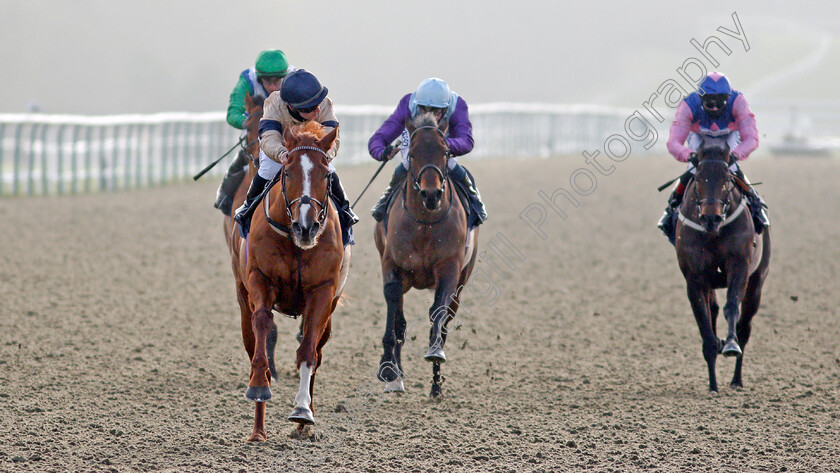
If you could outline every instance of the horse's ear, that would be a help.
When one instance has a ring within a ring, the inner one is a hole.
[[[245,99],[246,109],[252,109],[255,105],[255,103],[251,94],[246,94]]]
[[[296,135],[291,131],[291,127],[286,127],[283,133],[284,144],[287,149],[291,149],[295,147],[297,141]]]
[[[449,125],[448,119],[444,117],[445,118],[442,118],[438,124],[438,129],[445,135]]]
[[[406,130],[408,130],[409,135],[413,133],[416,129],[411,118],[406,118],[404,123]]]
[[[338,135],[338,125],[322,138],[316,142],[317,147],[327,152],[332,146],[334,142]]]

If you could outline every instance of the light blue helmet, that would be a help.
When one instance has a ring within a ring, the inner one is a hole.
[[[422,106],[447,109],[446,117],[449,117],[454,110],[457,100],[458,95],[451,91],[449,85],[441,79],[437,78],[429,78],[424,80],[418,85],[417,89],[411,96],[409,104],[410,111],[412,116],[416,116],[418,107]]]

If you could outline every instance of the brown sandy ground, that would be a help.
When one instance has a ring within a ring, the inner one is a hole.
[[[671,159],[661,156],[632,156],[608,176],[599,176],[598,188],[562,219],[548,210],[543,241],[518,218],[540,190],[550,193],[584,163],[579,156],[524,160],[463,161],[475,174],[492,216],[482,230],[483,251],[503,233],[525,257],[505,273],[496,255],[484,253],[447,345],[445,399],[439,403],[428,400],[431,367],[422,360],[429,292],[410,292],[406,312],[416,337],[406,345],[407,394],[382,396],[372,376],[380,356],[384,313],[378,257],[372,241],[372,222],[366,212],[388,179],[382,176],[358,206],[362,216],[345,305],[334,314],[334,328],[315,387],[316,441],[290,439],[292,425],[286,421],[298,383],[293,365],[297,322],[278,318],[281,333],[277,353],[281,377],[268,408],[268,443],[246,444],[254,409],[243,397],[249,367],[239,334],[238,310],[218,212],[211,207],[217,182],[209,180],[135,192],[55,198],[3,198],[0,203],[3,226],[0,254],[0,471],[184,472],[321,471],[493,471],[840,471],[840,324],[837,307],[840,272],[840,163],[837,159],[753,158],[743,166],[772,206],[774,255],[763,301],[746,354],[743,391],[727,388],[735,361],[719,359],[720,395],[709,395],[700,340],[672,249],[654,226],[667,197],[653,189],[683,168]],[[373,165],[340,170],[349,193],[354,198],[375,169]]]

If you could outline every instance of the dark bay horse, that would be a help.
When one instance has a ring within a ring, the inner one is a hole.
[[[375,243],[380,254],[387,311],[387,319],[378,377],[385,382],[385,392],[404,391],[404,373],[401,363],[401,352],[406,333],[406,320],[403,311],[403,296],[411,288],[435,290],[434,302],[429,311],[429,317],[432,323],[426,360],[433,363],[433,379],[431,396],[436,398],[442,394],[441,385],[440,364],[447,360],[443,349],[446,338],[446,326],[458,309],[460,294],[470,275],[476,259],[477,249],[478,229],[468,230],[465,210],[448,175],[447,161],[450,156],[445,136],[448,125],[445,119],[438,123],[432,114],[426,114],[405,122],[410,138],[409,158],[410,168],[405,184],[394,198],[386,219],[376,225],[374,233]]]
[[[680,206],[676,231],[676,250],[680,268],[686,280],[688,297],[703,341],[703,353],[709,369],[709,392],[718,392],[714,363],[718,354],[737,358],[734,375],[730,384],[734,390],[743,386],[741,373],[744,349],[750,337],[752,319],[759,307],[762,287],[769,270],[771,243],[769,228],[757,236],[744,195],[747,186],[729,171],[729,149],[724,141],[710,140],[698,150],[699,158],[696,175],[686,190],[684,202]],[[725,340],[720,340],[716,333],[716,322],[719,309],[715,293],[716,288],[726,288],[727,294],[723,309],[728,328]]]
[[[309,122],[304,126],[284,130],[284,141],[289,152],[287,160],[252,219],[250,234],[247,240],[242,239],[235,225],[231,231],[233,264],[240,307],[243,341],[251,363],[251,371],[245,398],[256,402],[254,429],[247,441],[265,441],[265,402],[271,399],[271,376],[277,379],[273,361],[276,328],[272,310],[293,316],[303,315],[303,336],[297,351],[296,364],[300,374],[299,390],[289,420],[298,424],[298,429],[315,422],[312,401],[315,373],[321,362],[321,351],[331,334],[331,316],[341,296],[350,263],[350,246],[343,247],[337,211],[329,198],[330,159],[327,154],[337,136],[337,128],[327,134],[319,123]]]

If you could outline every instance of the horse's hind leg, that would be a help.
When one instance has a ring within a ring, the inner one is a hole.
[[[440,373],[440,364],[447,360],[443,348],[445,344],[447,333],[447,324],[454,318],[457,307],[457,288],[458,274],[457,267],[442,271],[438,276],[435,302],[430,311],[430,319],[432,323],[430,334],[429,348],[424,358],[433,363],[433,375],[430,396],[437,399],[442,393],[443,378]]]
[[[722,350],[724,345],[723,341],[717,338],[717,320],[719,313],[720,309],[714,289],[711,289],[708,293],[707,301],[709,309],[710,318],[712,331],[714,333],[718,343],[718,352],[720,353]]]
[[[744,296],[747,280],[747,269],[750,262],[737,259],[727,265],[727,274],[729,275],[727,291],[726,302],[723,308],[724,316],[728,325],[728,330],[724,346],[721,353],[725,356],[739,356],[743,353],[738,342],[738,336],[736,330],[740,317],[740,306]]]
[[[743,387],[742,374],[743,352],[749,340],[751,332],[751,321],[753,317],[757,312],[760,304],[763,281],[763,276],[757,272],[750,277],[741,309],[741,315],[737,325],[737,332],[738,340],[742,353],[737,357],[734,374],[730,384],[730,388],[738,389]]]

